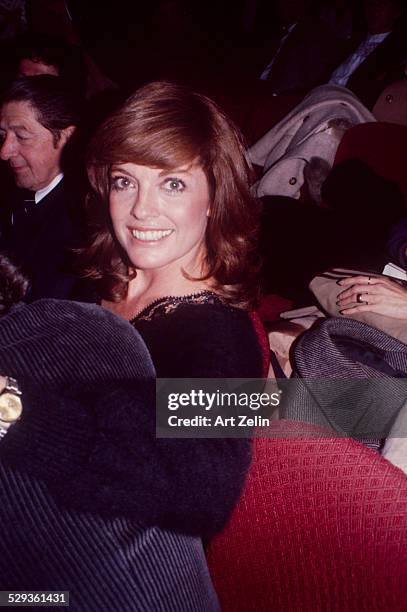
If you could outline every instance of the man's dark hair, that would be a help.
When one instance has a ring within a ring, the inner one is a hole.
[[[18,269],[4,254],[0,253],[0,316],[6,314],[13,304],[21,301],[25,294],[28,286],[28,282]]]
[[[79,94],[84,95],[86,82],[86,68],[82,50],[79,46],[71,44],[62,39],[43,34],[35,33],[30,33],[23,36],[17,40],[17,61],[19,62],[24,59],[28,59],[34,62],[40,62],[49,66],[53,66],[58,72],[58,76],[64,79],[70,87],[74,88]]]
[[[38,121],[53,134],[55,144],[59,141],[61,131],[69,126],[76,126],[80,123],[82,107],[81,98],[67,86],[62,78],[50,75],[38,75],[29,77],[23,77],[16,79],[0,98],[1,105],[12,102],[27,102],[33,107]]]

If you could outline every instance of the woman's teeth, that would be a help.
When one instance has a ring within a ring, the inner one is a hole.
[[[139,240],[146,241],[157,241],[161,239],[170,235],[173,230],[157,230],[141,231],[133,229],[131,232],[133,236]]]

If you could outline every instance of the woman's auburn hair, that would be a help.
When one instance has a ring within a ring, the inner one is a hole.
[[[27,291],[29,285],[28,281],[23,275],[20,270],[4,253],[0,253],[0,316],[5,315],[11,308],[15,304],[16,304],[23,299]]]
[[[208,180],[211,202],[205,238],[206,250],[204,265],[205,275],[198,280],[212,279],[214,289],[223,300],[235,306],[251,308],[257,300],[259,261],[257,245],[259,211],[258,202],[251,194],[252,169],[247,159],[241,134],[230,118],[210,99],[183,86],[168,81],[155,81],[140,88],[116,111],[106,119],[90,142],[87,155],[87,170],[92,189],[87,202],[92,237],[89,246],[83,250],[81,258],[85,277],[97,281],[100,297],[119,302],[126,294],[129,275],[127,271],[131,264],[115,239],[109,213],[110,172],[113,166],[128,162],[171,171],[187,163],[195,163],[202,167]]]

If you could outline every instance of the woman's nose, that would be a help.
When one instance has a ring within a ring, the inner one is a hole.
[[[138,191],[133,204],[131,213],[135,218],[140,219],[157,216],[159,213],[159,208],[158,195],[154,187],[155,186],[148,186],[144,185],[139,187]]]

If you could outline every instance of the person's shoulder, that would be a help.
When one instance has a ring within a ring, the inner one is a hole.
[[[97,305],[79,303],[66,300],[48,299],[41,299],[26,305],[18,305],[5,316],[0,318],[0,336],[8,338],[19,351],[10,351],[8,346],[0,347],[0,359],[4,366],[8,365],[17,378],[19,374],[30,379],[35,376],[40,368],[43,385],[61,388],[74,383],[85,384],[89,387],[104,381],[122,380],[154,377],[155,372],[146,345],[138,332],[126,321]],[[38,366],[31,367],[38,360]]]
[[[248,327],[250,330],[252,326],[249,314],[246,310],[219,301],[219,302],[200,304],[185,304],[181,305],[177,313],[180,319],[184,318],[195,319],[198,325],[201,322],[215,327],[217,325],[225,325],[229,328],[233,328],[236,326]]]
[[[42,228],[43,232],[47,237],[47,242],[62,245],[72,242],[72,246],[76,245],[76,240],[82,237],[84,222],[84,200],[85,202],[84,190],[80,182],[76,183],[73,177],[64,177],[44,198],[37,209],[42,222]],[[53,224],[58,225],[58,232],[53,228]]]
[[[0,322],[0,327],[12,329],[15,337],[23,337],[25,332],[38,337],[50,337],[57,333],[58,339],[62,346],[64,338],[69,337],[85,345],[90,342],[95,345],[106,346],[115,339],[122,343],[133,344],[137,342],[142,346],[144,345],[137,331],[125,320],[99,305],[90,303],[84,303],[61,299],[46,298],[37,300],[29,304],[19,303],[12,308],[6,317],[2,318]]]
[[[212,333],[216,335],[217,332],[225,334],[232,334],[236,331],[242,332],[245,330],[251,334],[253,331],[253,326],[249,313],[245,310],[218,300],[210,302],[202,303],[187,302],[178,304],[176,308],[165,317],[166,320],[165,325],[178,327],[181,332],[188,334],[197,334],[202,332],[207,336]]]
[[[64,320],[76,325],[83,321],[85,325],[99,326],[104,324],[115,329],[132,329],[128,322],[108,310],[97,304],[93,303],[85,303],[69,300],[49,298],[44,298],[23,306],[16,311],[23,317],[38,317],[38,321],[47,317],[49,322],[56,321],[57,324]]]
[[[181,303],[171,312],[139,327],[141,333],[152,355],[159,376],[172,377],[260,377],[262,373],[262,362],[260,345],[249,312],[217,301],[212,303]],[[176,353],[182,357],[178,362],[174,359]]]

